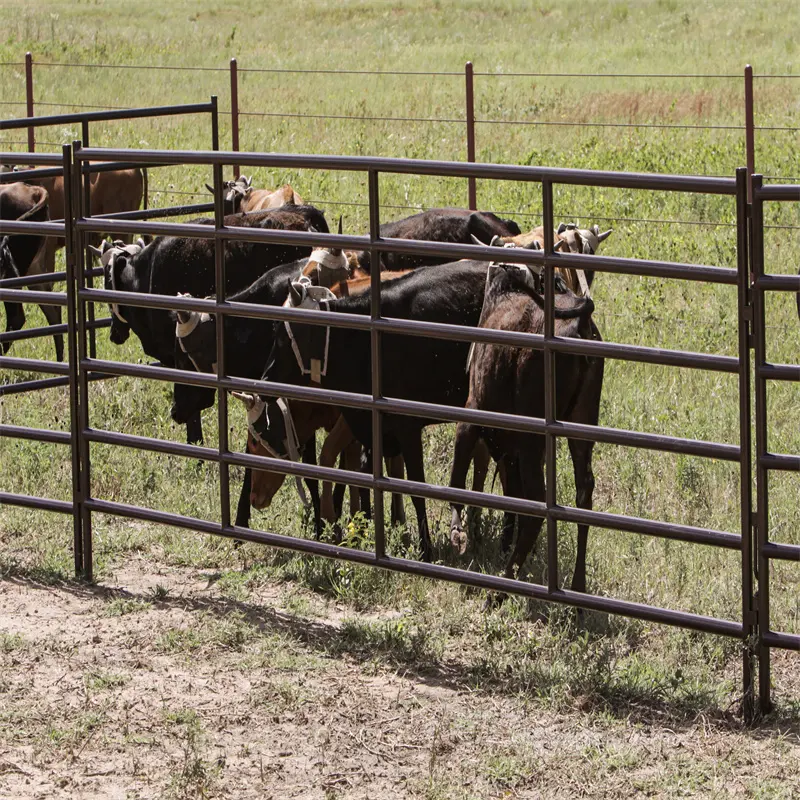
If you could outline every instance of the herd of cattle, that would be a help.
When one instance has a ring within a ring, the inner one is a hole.
[[[381,226],[381,237],[501,246],[493,263],[385,253],[377,266],[367,252],[235,241],[225,242],[226,297],[233,302],[313,308],[344,314],[370,314],[370,271],[381,271],[381,313],[385,317],[542,334],[545,328],[543,272],[514,263],[515,248],[542,249],[545,237],[542,227],[523,234],[516,223],[490,213],[453,209],[433,209]],[[384,396],[421,402],[538,417],[545,417],[544,353],[532,349],[387,333],[381,336]],[[225,368],[226,375],[371,395],[371,334],[364,330],[224,316]],[[247,407],[247,450],[252,453],[372,472],[372,414],[366,410],[233,393]],[[94,251],[103,265],[105,288],[129,292],[206,297],[215,293],[215,240],[161,236],[132,243],[103,241]],[[457,425],[450,486],[464,488],[471,464],[474,490],[481,491],[493,458],[506,495],[544,501],[544,437],[465,423]],[[133,331],[146,354],[166,367],[216,373],[216,316],[116,304],[112,305],[111,342],[122,345]],[[254,190],[248,178],[227,183],[225,226],[330,232],[322,211],[305,203],[288,184],[273,192]],[[559,353],[555,359],[557,419],[597,425],[603,377],[603,359]],[[592,318],[592,272],[558,268],[555,275],[555,332],[557,336],[600,340],[600,333]],[[389,475],[425,482],[422,430],[439,420],[388,413],[383,415],[383,448]],[[35,186],[19,182],[0,185],[1,219],[56,219],[63,214],[63,187],[57,179]],[[10,235],[0,238],[0,278],[51,272],[57,241],[34,236]],[[135,169],[125,173],[98,173],[91,189],[93,214],[137,209],[145,193],[142,173]],[[202,442],[201,411],[214,405],[215,389],[176,383],[171,417],[186,426],[188,442]],[[505,514],[502,545],[511,551],[505,575],[521,574],[541,527],[541,519]],[[272,472],[247,470],[235,524],[249,525],[250,509],[267,507],[286,476]],[[316,534],[341,516],[345,487],[306,481],[313,505]],[[592,441],[568,440],[575,473],[577,507],[591,510],[593,490]],[[592,255],[611,232],[564,223],[552,234],[556,249]],[[413,497],[422,558],[429,559],[432,551],[424,498]],[[584,592],[587,525],[580,525],[573,588]],[[468,543],[458,506],[453,506],[450,533],[452,545],[463,554]],[[6,302],[6,330],[21,329],[25,319],[20,305]],[[350,510],[370,511],[368,494],[350,489]],[[392,521],[403,521],[402,498],[392,498]],[[61,317],[59,308],[43,308],[51,325]],[[316,432],[322,428],[328,433],[318,456]],[[64,358],[61,336],[55,336],[57,358]]]

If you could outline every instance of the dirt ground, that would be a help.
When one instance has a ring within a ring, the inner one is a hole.
[[[376,649],[340,647],[361,617],[287,583],[267,585],[245,602],[224,597],[211,570],[165,569],[134,557],[101,586],[74,584],[44,585],[24,576],[0,581],[0,798],[151,798],[158,797],[295,798],[423,798],[688,796],[789,797],[800,793],[800,741],[796,730],[774,726],[747,730],[735,719],[698,719],[674,727],[612,717],[579,705],[564,714],[541,708],[527,698],[473,690],[448,676],[447,669],[400,671]]]

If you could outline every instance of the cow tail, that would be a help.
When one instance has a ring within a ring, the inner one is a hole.
[[[141,170],[143,177],[143,210],[148,210],[148,175],[147,168],[142,168]]]

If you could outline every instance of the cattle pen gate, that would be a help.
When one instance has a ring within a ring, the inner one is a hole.
[[[772,559],[800,560],[800,546],[770,542],[767,526],[767,481],[770,470],[800,470],[800,457],[768,452],[767,380],[800,380],[800,367],[767,363],[765,352],[765,292],[800,290],[800,277],[767,274],[763,251],[763,203],[800,200],[800,186],[762,186],[759,175],[752,178],[752,202],[748,202],[748,172],[741,167],[734,178],[664,175],[354,156],[319,156],[232,152],[107,149],[87,147],[78,142],[58,155],[0,154],[3,163],[31,164],[65,176],[66,220],[44,223],[2,221],[0,231],[66,237],[66,273],[49,277],[67,281],[63,295],[20,290],[42,278],[0,281],[0,301],[57,303],[67,308],[68,364],[0,356],[0,369],[52,374],[69,384],[70,432],[0,424],[0,436],[42,441],[71,448],[72,501],[0,492],[0,502],[73,516],[75,574],[91,581],[93,564],[92,514],[116,515],[392,570],[730,637],[741,641],[744,715],[770,710],[770,648],[800,649],[800,636],[771,630],[768,576]],[[515,252],[517,262],[543,266],[545,278],[545,331],[543,336],[383,317],[381,311],[379,270],[373,270],[370,317],[299,309],[231,303],[225,297],[225,242],[236,240],[370,250],[373,264],[385,252],[492,261],[498,252],[490,247],[380,238],[379,176],[393,174],[540,183],[546,244],[544,250]],[[366,395],[229,377],[225,370],[224,325],[217,325],[217,375],[98,359],[92,347],[92,307],[97,302],[354,328],[370,332],[372,392]],[[738,356],[726,356],[617,343],[568,339],[554,335],[554,270],[557,266],[737,286]],[[552,252],[553,186],[568,185],[726,196],[736,203],[737,268]],[[558,352],[731,374],[738,377],[739,445],[559,421],[555,416],[555,357]],[[730,532],[578,508],[556,503],[556,439],[569,438],[721,460],[739,466],[739,531]],[[741,615],[736,619],[718,618],[559,588],[558,522],[577,523],[737,551],[741,567]],[[546,418],[525,417],[384,397],[381,384],[381,336],[387,333],[529,347],[544,352]],[[546,437],[546,502],[536,502],[387,477],[383,472],[381,416],[388,413],[477,423]],[[547,584],[538,584],[397,557],[387,551],[382,498],[387,491],[540,517],[546,521]],[[227,393],[231,389],[370,410],[373,423],[373,475],[233,452],[230,448]],[[270,168],[351,171],[367,174],[370,224],[368,236],[235,228],[224,226],[223,167],[233,165]],[[265,468],[289,475],[345,482],[373,491],[375,546],[372,552],[231,524],[229,467]],[[86,248],[89,233],[160,234],[215,240],[216,293],[214,301],[95,289]],[[88,392],[89,381],[108,376],[128,376],[211,387],[218,391],[218,448],[213,448],[99,429],[92,425]],[[95,442],[218,463],[220,479],[220,520],[200,519],[95,497],[89,446]],[[215,187],[214,226],[152,221],[152,217],[186,213],[184,208],[93,217],[82,185],[94,171],[134,166],[151,167],[184,164],[212,166]],[[32,392],[43,385],[35,382],[0,388]],[[755,404],[751,398],[751,348],[754,352]],[[54,330],[40,327],[26,335],[49,336]],[[755,418],[755,460],[751,448],[751,424]],[[46,171],[31,170],[15,177],[31,177]]]

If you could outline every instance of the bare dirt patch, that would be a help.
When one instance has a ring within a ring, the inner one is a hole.
[[[243,603],[222,595],[213,570],[157,569],[143,560],[129,560],[103,586],[44,585],[23,577],[11,577],[0,584],[0,796],[20,798],[286,797],[615,797],[639,795],[791,796],[800,790],[800,738],[790,726],[748,730],[732,719],[711,722],[702,717],[674,727],[612,717],[588,708],[558,714],[523,696],[472,690],[461,681],[448,679],[448,666],[458,663],[459,653],[444,652],[438,669],[399,669],[381,648],[367,641],[349,648],[342,645],[356,620],[376,621],[380,615],[361,617],[287,583],[266,583]]]

